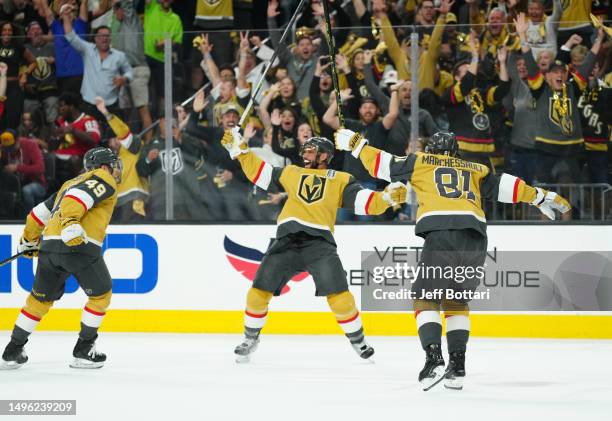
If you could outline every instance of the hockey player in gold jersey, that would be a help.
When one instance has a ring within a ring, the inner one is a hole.
[[[249,151],[237,128],[225,132],[222,142],[232,158],[239,161],[246,176],[256,185],[265,190],[273,184],[282,188],[289,195],[278,218],[276,239],[268,249],[254,279],[252,288],[248,291],[245,315],[245,340],[234,349],[238,362],[247,361],[258,345],[260,332],[265,323],[268,311],[268,304],[273,295],[278,295],[285,284],[296,274],[305,271],[309,272],[315,282],[316,296],[326,296],[328,303],[338,322],[356,352],[364,359],[370,358],[375,351],[365,340],[360,316],[353,296],[349,291],[345,272],[338,255],[333,234],[337,209],[341,207],[348,208],[361,215],[382,214],[388,207],[405,202],[407,189],[403,183],[391,183],[385,191],[377,192],[362,188],[350,174],[327,169],[334,153],[334,144],[326,138],[312,137],[303,144],[300,154],[305,167],[290,165],[283,168],[274,168]]]
[[[0,368],[5,369],[17,368],[29,360],[23,348],[29,336],[54,303],[63,296],[66,279],[72,274],[89,298],[82,312],[81,327],[78,340],[73,351],[74,361],[69,365],[74,368],[99,368],[105,363],[106,356],[95,349],[96,334],[111,300],[112,280],[102,257],[102,243],[117,200],[117,184],[121,178],[121,162],[113,151],[107,148],[99,147],[87,151],[84,157],[84,167],[86,172],[64,183],[58,192],[37,206],[29,213],[18,250],[28,257],[38,256],[38,264],[33,287],[18,317],[11,335],[11,340],[3,353]]]
[[[354,157],[359,158],[371,176],[391,182],[410,183],[416,192],[418,204],[415,233],[425,239],[419,262],[423,267],[454,269],[461,266],[470,273],[478,274],[485,260],[487,247],[486,221],[480,198],[489,198],[506,203],[528,203],[538,207],[550,220],[555,218],[554,210],[565,213],[572,207],[565,199],[553,192],[527,185],[523,180],[509,174],[495,175],[484,165],[457,158],[458,148],[455,134],[447,132],[438,132],[432,136],[425,148],[425,153],[419,152],[402,157],[395,156],[367,145],[367,140],[351,130],[343,129],[336,132],[336,147],[341,150],[350,151]],[[418,377],[425,391],[444,380],[446,388],[461,389],[465,372],[465,355],[470,329],[468,300],[446,300],[431,292],[450,290],[461,292],[473,292],[480,280],[475,276],[462,282],[434,277],[418,276],[412,287],[416,297],[427,297],[414,300],[415,315],[421,344],[426,353],[426,363]],[[441,348],[442,327],[440,309],[445,311],[449,364],[445,371]],[[432,273],[426,270],[419,273]]]

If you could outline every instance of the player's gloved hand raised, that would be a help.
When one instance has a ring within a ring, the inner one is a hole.
[[[24,257],[30,258],[38,256],[39,245],[40,243],[40,239],[33,241],[29,240],[22,236],[19,244],[17,249],[18,253],[23,253]]]
[[[248,152],[248,146],[242,137],[239,127],[235,127],[230,130],[226,130],[221,141],[222,144],[226,149],[229,153],[231,158],[234,159],[241,154]]]
[[[406,202],[408,189],[406,185],[400,182],[393,182],[387,186],[383,192],[383,200],[391,206],[396,206]]]
[[[358,158],[361,151],[364,146],[368,144],[368,140],[364,138],[360,134],[348,129],[340,129],[334,134],[336,147],[339,150],[350,151],[352,155],[356,158]]]
[[[536,187],[536,197],[531,204],[535,206],[545,215],[551,220],[555,220],[555,214],[554,210],[564,213],[568,212],[571,208],[571,204],[561,196],[554,192],[548,191],[542,188]]]
[[[62,227],[61,236],[62,241],[67,245],[71,247],[77,246],[88,242],[86,238],[86,234],[82,226],[77,222],[73,220],[69,220],[65,221],[60,221]]]

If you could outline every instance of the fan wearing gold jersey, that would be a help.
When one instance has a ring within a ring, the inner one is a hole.
[[[37,206],[29,213],[18,250],[28,257],[38,256],[38,263],[33,287],[16,321],[11,337],[0,362],[0,369],[17,368],[29,360],[23,348],[30,335],[55,302],[62,297],[68,276],[73,275],[88,297],[81,319],[81,328],[78,340],[73,351],[74,361],[69,365],[74,368],[100,368],[104,363],[107,356],[96,351],[95,344],[98,329],[109,305],[112,292],[112,280],[102,256],[102,245],[117,199],[117,184],[121,179],[121,162],[113,151],[107,148],[99,147],[87,151],[84,157],[84,167],[86,172],[64,183],[58,192]]]
[[[286,283],[295,275],[305,271],[309,272],[315,283],[317,296],[325,296],[332,311],[352,346],[361,358],[368,359],[375,351],[365,340],[360,316],[353,295],[349,292],[346,274],[338,255],[333,235],[337,209],[341,207],[347,208],[360,215],[380,214],[390,207],[405,202],[407,189],[403,183],[391,183],[385,191],[377,192],[363,188],[350,174],[327,169],[334,153],[334,145],[330,140],[320,137],[312,137],[303,144],[300,154],[305,167],[290,165],[283,168],[274,168],[249,151],[237,128],[225,132],[222,142],[232,158],[239,161],[246,176],[256,185],[266,191],[273,184],[283,189],[289,196],[278,217],[276,238],[267,251],[257,272],[252,287],[248,292],[245,316],[245,337],[243,342],[236,347],[237,362],[246,362],[258,346],[260,333],[265,323],[268,311],[268,305],[273,295],[279,295]]]
[[[133,134],[127,124],[117,116],[109,112],[102,97],[96,97],[95,102],[98,110],[106,119],[108,124],[114,133],[116,137],[109,140],[109,146],[118,156],[122,164],[122,178],[117,190],[117,202],[113,215],[112,222],[142,222],[145,218],[145,201],[149,198],[148,185],[148,180],[139,176],[136,167],[142,148],[142,139],[137,135]]]
[[[426,146],[425,153],[419,152],[402,157],[395,156],[367,145],[367,140],[351,130],[344,129],[336,132],[336,148],[350,152],[357,157],[372,176],[391,182],[410,183],[417,194],[418,206],[415,234],[425,239],[419,265],[426,269],[420,272],[412,287],[415,296],[414,307],[420,341],[426,353],[426,363],[419,375],[419,380],[426,391],[445,379],[447,388],[461,389],[465,372],[465,353],[469,335],[469,297],[478,284],[487,251],[486,219],[481,204],[481,198],[489,198],[506,203],[528,203],[538,207],[550,220],[555,218],[554,210],[564,213],[570,210],[570,204],[556,193],[528,185],[522,180],[509,174],[495,175],[484,165],[457,158],[458,147],[454,133],[440,132],[433,135]],[[441,350],[441,338],[442,328],[440,308],[445,311],[447,340],[450,362],[445,372]],[[465,271],[465,280],[448,279],[440,274],[439,268],[446,273],[458,273],[457,268]],[[468,299],[446,300],[437,294],[450,290]]]

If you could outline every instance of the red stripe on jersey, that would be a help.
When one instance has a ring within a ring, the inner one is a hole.
[[[348,319],[344,320],[338,320],[338,323],[343,324],[349,323],[355,320],[359,317],[359,312],[357,312],[354,316]]]
[[[251,313],[245,310],[245,314],[250,317],[257,318],[262,318],[266,316],[267,314],[267,312],[263,314],[257,314]]]
[[[584,140],[591,143],[607,143],[608,141],[608,139],[604,138],[596,138],[584,136]]]
[[[85,312],[86,311],[97,316],[103,316],[106,314],[104,313],[98,312],[89,308],[86,305],[84,308]]]
[[[512,203],[517,203],[518,189],[521,179],[517,177],[514,184],[513,190]]]
[[[377,155],[375,165],[374,172],[375,178],[376,176],[377,178],[380,165],[381,155],[382,152],[379,152]]]
[[[43,226],[44,226],[44,223],[37,217],[33,211],[31,211],[30,214],[31,216],[35,221],[38,225]]]
[[[538,78],[543,77],[541,73],[539,72],[532,76],[529,76],[528,74],[528,80],[534,81],[540,79]]]
[[[414,313],[415,318],[417,318],[417,317],[421,312],[421,310],[416,310]]]
[[[88,209],[86,205],[82,200],[75,196],[71,195],[65,195],[65,198],[70,198],[76,201],[81,204],[84,208],[87,213],[87,211]]]
[[[369,215],[369,207],[374,196],[375,192],[372,192],[368,198],[368,199],[365,206],[365,211],[366,215]]]
[[[252,182],[254,184],[256,184],[264,168],[265,164],[265,162],[262,162],[254,179]]]
[[[21,313],[32,320],[39,322],[41,319],[29,313],[23,309],[22,308]]]

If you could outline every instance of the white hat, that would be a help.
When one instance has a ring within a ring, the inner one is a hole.
[[[398,74],[397,70],[392,66],[391,65],[387,65],[383,73],[381,80],[379,84],[380,87],[383,88],[389,85],[395,84],[399,81]]]

